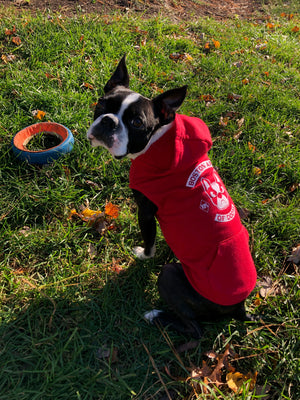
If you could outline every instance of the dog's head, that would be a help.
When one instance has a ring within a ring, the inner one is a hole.
[[[94,120],[87,133],[87,137],[93,147],[100,146],[105,146],[115,158],[121,158],[125,156],[134,157],[144,150],[152,138],[170,124],[175,118],[175,113],[182,103],[186,95],[187,87],[185,86],[167,91],[151,100],[129,89],[129,77],[124,56],[121,60],[112,76],[106,84],[104,88],[104,96],[99,99],[95,109]]]

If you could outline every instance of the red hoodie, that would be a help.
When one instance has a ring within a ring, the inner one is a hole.
[[[188,279],[195,290],[206,298],[220,305],[231,305],[236,304],[246,299],[255,286],[256,280],[256,271],[248,246],[248,234],[241,222],[237,211],[222,181],[209,160],[207,153],[213,145],[208,127],[200,119],[177,114],[175,120],[171,128],[142,154],[132,161],[130,172],[130,187],[141,192],[159,208],[156,215],[167,243],[181,263]]]

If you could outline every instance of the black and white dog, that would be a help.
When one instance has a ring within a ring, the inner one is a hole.
[[[104,95],[97,103],[94,116],[94,121],[88,130],[87,137],[93,147],[104,146],[117,160],[127,156],[132,160],[130,172],[130,186],[138,206],[138,219],[145,247],[134,247],[134,253],[140,259],[153,258],[155,251],[156,219],[157,219],[168,244],[180,262],[164,265],[158,279],[158,288],[162,298],[170,308],[170,312],[154,310],[145,314],[146,319],[197,337],[201,336],[200,320],[215,320],[230,316],[242,320],[253,319],[245,312],[244,301],[253,289],[256,281],[256,271],[249,249],[247,232],[241,223],[235,207],[221,179],[212,165],[207,153],[212,144],[208,128],[200,119],[177,114],[177,110],[185,99],[187,86],[167,91],[151,100],[129,89],[129,77],[124,56],[104,88]]]

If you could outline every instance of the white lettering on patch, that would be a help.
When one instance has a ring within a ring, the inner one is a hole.
[[[228,222],[232,221],[235,216],[236,210],[235,212],[235,207],[232,203],[232,206],[230,212],[226,214],[216,214],[215,217],[215,221],[223,223],[224,222]]]
[[[190,175],[187,181],[186,186],[191,188],[195,187],[196,184],[203,172],[207,170],[208,168],[212,168],[212,164],[210,160],[205,160],[196,166],[196,167]]]

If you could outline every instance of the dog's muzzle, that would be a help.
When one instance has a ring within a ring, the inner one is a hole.
[[[102,143],[109,148],[113,147],[115,142],[116,135],[117,135],[120,128],[120,124],[119,120],[117,116],[113,114],[106,114],[97,118],[92,124],[87,133],[87,137],[90,141],[92,145],[96,141]]]

